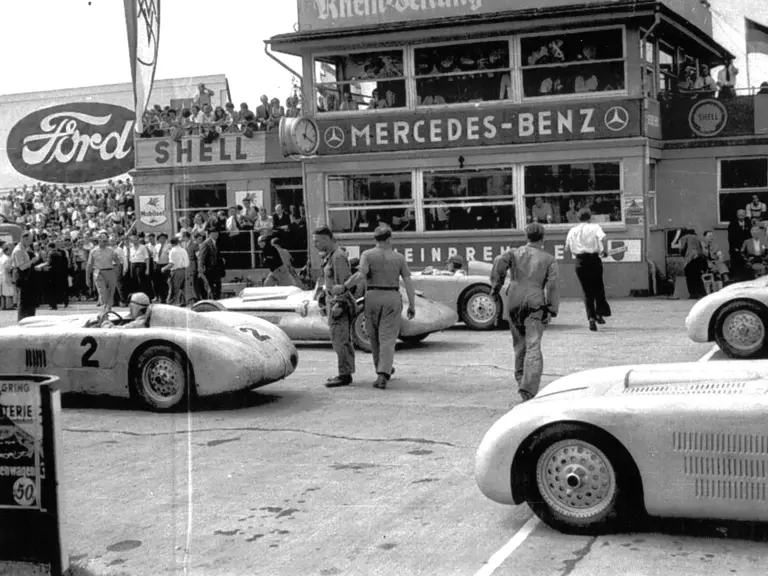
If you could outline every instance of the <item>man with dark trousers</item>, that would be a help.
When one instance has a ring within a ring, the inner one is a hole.
[[[35,316],[38,303],[38,290],[36,284],[37,267],[40,266],[42,259],[31,251],[32,238],[30,232],[26,231],[22,233],[20,241],[12,251],[10,269],[15,270],[14,281],[18,290],[17,297],[18,306],[17,313],[17,322],[27,317]]]
[[[393,365],[395,349],[402,321],[402,302],[399,283],[401,276],[405,285],[409,301],[407,316],[410,320],[415,317],[415,294],[410,271],[403,255],[394,251],[391,241],[392,231],[388,225],[381,225],[374,230],[375,247],[363,252],[360,259],[359,270],[344,285],[347,290],[365,280],[367,284],[364,312],[372,348],[373,359],[378,377],[372,386],[384,390],[394,370]]]
[[[324,254],[322,266],[323,274],[321,283],[318,287],[317,296],[325,296],[319,299],[321,304],[326,308],[332,343],[338,359],[338,374],[326,382],[325,386],[329,388],[348,386],[352,382],[355,369],[355,355],[352,337],[352,332],[356,314],[356,303],[351,291],[343,286],[352,275],[350,266],[346,253],[340,250],[329,227],[321,226],[316,229],[313,236],[315,249]]]
[[[611,309],[606,299],[603,278],[603,264],[600,256],[607,256],[606,239],[605,233],[598,224],[590,222],[592,214],[588,208],[584,208],[579,213],[579,223],[568,232],[565,244],[565,249],[571,252],[576,261],[576,274],[583,289],[586,312],[590,331],[597,331],[597,324],[605,324],[605,317],[611,317]]]
[[[192,236],[189,231],[184,231],[182,235],[182,240],[188,255],[189,265],[186,270],[185,287],[185,301],[187,306],[190,307],[197,301],[204,299],[205,292],[202,281],[198,276],[198,259],[197,255],[200,248],[200,241],[202,237],[200,233],[196,231]]]
[[[208,237],[202,244],[200,248],[200,254],[198,262],[198,275],[204,286],[208,299],[218,300],[221,296],[221,280],[224,276],[223,259],[220,255],[218,244],[219,235],[223,227],[217,222],[215,223],[209,223],[207,227]]]
[[[541,351],[541,338],[550,318],[558,315],[559,306],[558,268],[554,257],[543,249],[544,228],[539,222],[526,225],[527,245],[509,250],[495,259],[491,274],[492,296],[498,296],[509,272],[511,272],[511,280],[508,292],[509,321],[513,340],[515,363],[515,376],[520,396],[524,402],[534,398],[538,391],[543,370],[543,359]]]
[[[752,224],[751,219],[747,217],[745,209],[739,209],[736,213],[736,217],[729,222],[727,233],[729,248],[731,270],[741,273],[745,266],[745,262],[741,252],[743,246],[745,241],[751,239],[751,232]]]

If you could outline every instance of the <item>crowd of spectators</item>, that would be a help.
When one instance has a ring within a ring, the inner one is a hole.
[[[224,107],[211,105],[214,92],[201,83],[198,87],[198,92],[190,107],[174,108],[169,105],[164,106],[155,105],[144,114],[142,136],[147,138],[168,137],[179,139],[185,136],[196,135],[211,141],[225,133],[242,133],[250,138],[256,131],[267,131],[276,129],[282,117],[297,117],[301,115],[301,98],[294,96],[288,96],[283,107],[278,97],[270,99],[265,95],[261,95],[261,102],[253,112],[247,103],[241,103],[238,111],[230,101]]]

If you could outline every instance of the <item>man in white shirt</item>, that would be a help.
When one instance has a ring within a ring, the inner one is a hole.
[[[757,194],[753,194],[751,203],[746,206],[746,216],[754,223],[758,223],[766,217],[766,213],[768,210],[765,203],[761,202],[759,197]]]
[[[733,65],[732,59],[726,59],[724,62],[724,67],[718,72],[717,85],[719,89],[718,98],[722,100],[731,99],[736,96],[735,87],[737,75],[739,74],[739,70]]]
[[[605,324],[604,317],[611,317],[611,310],[605,296],[605,290],[603,280],[603,267],[601,256],[607,256],[606,241],[606,234],[598,224],[590,223],[591,211],[585,208],[580,211],[579,216],[580,223],[572,228],[568,233],[565,244],[565,249],[571,252],[576,261],[576,273],[583,290],[586,311],[590,331],[597,331],[597,324]]]
[[[182,297],[187,268],[189,265],[189,257],[186,249],[180,245],[179,239],[175,237],[170,240],[171,248],[168,255],[169,262],[162,270],[169,273],[168,285],[170,294],[167,301],[168,304],[182,306]]]
[[[170,247],[167,242],[168,236],[163,232],[157,235],[157,243],[153,246],[151,255],[155,265],[153,273],[153,287],[156,300],[161,303],[165,302],[168,295],[169,278],[164,269],[169,262],[169,257]]]

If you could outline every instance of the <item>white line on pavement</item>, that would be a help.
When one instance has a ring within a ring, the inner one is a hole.
[[[713,345],[715,346],[697,361],[702,362],[706,362],[710,360],[719,350],[719,348],[717,345]]]
[[[540,523],[539,519],[533,515],[522,527],[504,546],[493,555],[490,559],[474,576],[491,576],[500,565],[521,545]]]

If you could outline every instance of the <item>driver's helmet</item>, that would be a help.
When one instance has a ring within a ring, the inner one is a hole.
[[[145,308],[150,306],[151,302],[149,298],[146,294],[142,293],[135,293],[130,296],[129,304],[135,304],[141,307],[145,307]]]

